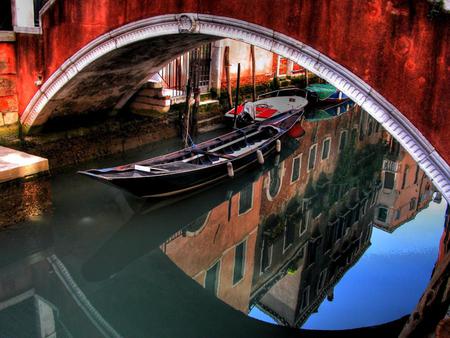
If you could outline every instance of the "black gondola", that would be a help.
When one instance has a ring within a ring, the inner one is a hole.
[[[266,156],[275,150],[280,150],[281,146],[280,138],[285,135],[300,118],[303,113],[299,111],[291,111],[271,119],[250,125],[244,128],[235,130],[227,134],[175,152],[139,162],[111,168],[86,170],[78,173],[90,176],[103,182],[111,184],[140,197],[161,197],[175,195],[221,181],[257,163],[263,163]]]

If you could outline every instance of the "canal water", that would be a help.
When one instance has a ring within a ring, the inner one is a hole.
[[[121,155],[86,164],[79,168],[69,168],[67,172],[2,191],[4,203],[8,208],[2,208],[0,240],[0,337],[269,337],[300,336],[301,330],[342,330],[383,324],[403,317],[414,309],[428,282],[438,255],[446,210],[446,201],[433,202],[434,186],[410,156],[366,112],[345,102],[339,109],[310,113],[302,124],[305,134],[298,140],[292,139],[283,144],[282,153],[267,160],[263,167],[248,172],[229,181],[183,198],[146,201],[75,173],[78,169],[119,164],[139,160],[176,149],[180,146],[177,140],[163,142]]]

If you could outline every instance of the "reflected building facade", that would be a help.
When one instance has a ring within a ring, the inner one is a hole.
[[[391,135],[384,135],[387,142],[388,149],[383,161],[381,178],[382,180],[380,190],[378,196],[374,220],[375,226],[388,232],[392,232],[407,221],[413,218],[421,210],[427,207],[432,199],[433,191],[431,180],[425,174],[411,156],[399,144]]]
[[[327,295],[331,300],[334,286],[342,276],[359,258],[370,244],[371,228],[379,186],[381,163],[385,149],[382,143],[382,129],[357,106],[348,106],[346,113],[329,119],[306,119],[302,124],[305,134],[293,154],[267,172],[257,180],[192,224],[182,233],[166,242],[162,248],[174,263],[201,285],[210,290],[222,300],[246,314],[254,305],[266,312],[283,325],[298,326],[315,310]],[[367,169],[367,162],[374,164]]]

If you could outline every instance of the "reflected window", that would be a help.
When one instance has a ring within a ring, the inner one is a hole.
[[[353,130],[352,128],[351,136],[351,140],[352,144],[355,144],[356,142],[357,133],[357,129],[355,127]]]
[[[246,245],[246,241],[242,242],[235,247],[235,258],[234,262],[233,281],[233,285],[237,284],[239,282],[243,279],[245,270],[245,261]]]
[[[364,138],[364,129],[365,117],[365,113],[366,112],[362,111],[360,116],[359,129],[359,139],[361,142]]]
[[[265,272],[270,266],[272,261],[272,259],[273,245],[268,243],[267,241],[263,241],[263,243],[261,255],[261,273]]]
[[[304,223],[302,218],[300,218],[299,223],[299,236],[303,235],[306,231],[306,223],[305,221]]]
[[[240,191],[239,204],[239,215],[243,214],[251,210],[253,203],[253,183],[248,185],[244,188],[244,189]]]
[[[301,310],[303,310],[309,305],[310,287],[311,286],[306,286],[302,293],[301,300],[301,307],[300,305]]]
[[[367,134],[368,132],[368,136],[370,136],[372,134],[373,130],[373,119],[371,118],[369,118],[368,129]]]
[[[387,219],[388,209],[383,207],[379,207],[378,210],[377,216],[377,220],[381,222],[386,222]]]
[[[404,189],[406,185],[407,177],[407,176],[409,172],[409,168],[410,167],[406,166],[403,174],[402,187],[400,188]]]
[[[386,171],[384,174],[384,180],[383,187],[384,189],[388,189],[392,190],[394,188],[395,178],[395,174],[391,172]]]
[[[217,295],[218,291],[218,284],[220,268],[220,261],[218,261],[208,269],[206,273],[205,280],[205,289],[211,292],[216,295]]]
[[[315,143],[310,149],[308,163],[308,171],[314,169],[315,165],[316,158],[317,146]]]
[[[378,133],[380,129],[380,123],[376,122],[375,123],[376,127],[375,132],[377,132]]]
[[[347,141],[347,131],[342,131],[340,137],[339,147],[339,151],[341,151],[345,148]]]
[[[294,241],[295,235],[295,223],[289,221],[284,230],[284,239],[283,252],[289,248]]]
[[[298,180],[300,176],[301,166],[301,159],[302,155],[299,155],[293,159],[292,170],[291,179],[291,183],[292,183]]]
[[[416,168],[414,182],[414,184],[417,184],[418,181],[419,171],[420,168],[418,164],[417,163]]]
[[[210,215],[211,211],[208,212],[200,216],[190,223],[183,229],[187,236],[194,236],[200,233],[204,228],[205,227]]]
[[[321,159],[324,160],[328,159],[329,158],[330,150],[331,138],[326,138],[323,142],[322,150],[322,154]]]
[[[396,218],[396,220],[400,219],[401,215],[401,209],[397,209],[396,214],[395,220]]]
[[[319,293],[321,289],[323,289],[325,285],[327,276],[327,268],[323,269],[325,270],[322,270],[319,276],[319,278],[317,286],[317,293]]]
[[[271,200],[275,197],[277,196],[281,189],[282,179],[283,170],[281,166],[278,168],[274,168],[269,171],[269,186],[267,192],[266,190],[266,195],[268,192],[268,199]]]
[[[416,198],[412,198],[410,201],[410,210],[414,210],[416,207]]]

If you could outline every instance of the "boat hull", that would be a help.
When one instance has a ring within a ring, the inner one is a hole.
[[[263,164],[268,155],[276,150],[280,151],[281,140],[288,135],[289,131],[301,117],[301,112],[290,112],[283,115],[262,123],[249,126],[188,148],[183,149],[172,153],[132,164],[110,168],[86,170],[80,173],[122,189],[140,197],[153,198],[167,197],[210,186],[233,177],[243,171],[254,166]]]
[[[196,170],[196,172],[187,174],[185,173],[173,174],[165,176],[145,176],[138,178],[112,178],[108,180],[108,183],[127,191],[139,197],[152,198],[167,197],[184,193],[210,185],[218,183],[228,179],[232,179],[228,174],[227,161],[218,165],[212,166],[208,166],[204,168]],[[259,165],[256,153],[252,153],[244,157],[231,161],[235,175],[239,173],[256,166]],[[260,149],[265,158],[275,151],[275,141]]]

